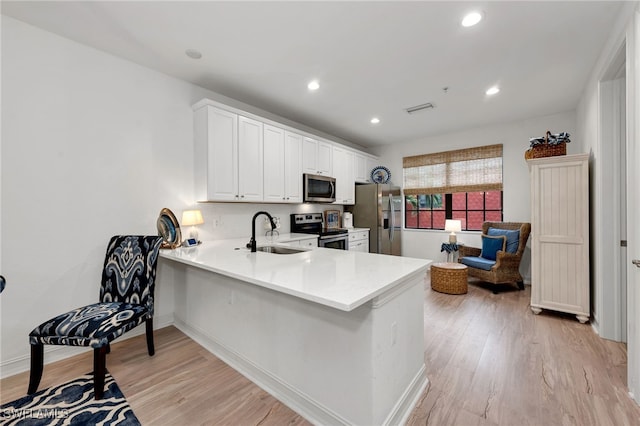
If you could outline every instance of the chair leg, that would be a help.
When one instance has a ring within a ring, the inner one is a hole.
[[[41,380],[43,369],[43,344],[31,344],[30,374],[30,378],[28,390],[28,394],[32,394],[36,392]]]
[[[152,356],[155,354],[154,342],[153,331],[153,319],[149,317],[146,321],[146,335],[148,351],[149,355]]]
[[[106,354],[110,354],[111,350],[110,345],[110,343],[107,343],[106,348]]]
[[[519,282],[518,280],[517,285],[520,290],[524,290],[525,289],[524,282],[520,281]]]
[[[94,394],[95,400],[99,400],[103,398],[104,394],[104,388],[106,368],[106,363],[107,345],[94,349]]]

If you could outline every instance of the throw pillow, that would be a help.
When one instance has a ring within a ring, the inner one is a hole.
[[[514,254],[517,252],[519,246],[520,232],[519,230],[511,230],[495,228],[490,227],[487,232],[487,235],[492,236],[499,236],[504,235],[506,238],[506,252]]]
[[[499,236],[489,236],[482,233],[482,244],[481,257],[490,260],[496,260],[497,255],[497,251],[505,251],[506,239],[505,235]]]

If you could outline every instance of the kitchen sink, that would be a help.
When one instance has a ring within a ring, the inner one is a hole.
[[[259,247],[255,250],[268,253],[279,254],[293,254],[303,252],[307,250],[276,246],[261,246],[263,247]]]

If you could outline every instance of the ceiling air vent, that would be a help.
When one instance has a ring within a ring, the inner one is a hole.
[[[430,103],[427,103],[415,106],[406,109],[407,114],[411,114],[427,109],[431,109],[435,108],[434,104]]]

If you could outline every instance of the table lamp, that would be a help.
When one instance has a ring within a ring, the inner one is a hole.
[[[184,210],[182,216],[182,226],[190,226],[190,237],[198,241],[198,232],[195,225],[200,225],[204,223],[203,217],[200,210]]]
[[[450,231],[449,238],[449,243],[457,243],[457,238],[455,232],[460,232],[461,230],[461,220],[446,220],[445,223],[445,231]]]

